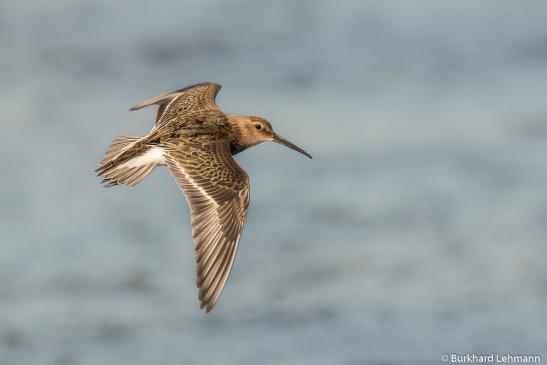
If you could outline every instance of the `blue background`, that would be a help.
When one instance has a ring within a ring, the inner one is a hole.
[[[0,2],[0,251],[0,364],[439,364],[442,353],[527,353],[547,355],[547,3],[543,1],[273,1],[51,1],[45,2]],[[264,143],[237,156],[238,163],[249,173],[252,187],[250,211],[233,272],[217,307],[208,316],[198,308],[188,207],[166,168],[160,168],[136,188],[102,189],[93,171],[116,134],[144,135],[152,127],[155,109],[129,113],[127,108],[144,99],[200,81],[214,81],[224,85],[216,101],[225,112],[265,116],[280,134],[314,154],[314,161],[273,143]]]

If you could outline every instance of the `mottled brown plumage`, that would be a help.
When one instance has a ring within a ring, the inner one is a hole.
[[[214,307],[222,291],[231,270],[244,224],[249,200],[249,180],[247,175],[237,164],[231,156],[264,141],[272,140],[296,150],[311,158],[308,153],[277,135],[265,119],[253,116],[240,116],[222,113],[216,105],[215,98],[221,86],[214,83],[202,83],[149,99],[130,109],[135,110],[152,105],[159,106],[154,126],[148,135],[143,137],[118,136],[108,150],[96,171],[107,188],[121,183],[132,187],[139,183],[158,165],[167,165],[186,198],[190,207],[196,262],[197,283],[201,308],[205,307],[208,312]]]

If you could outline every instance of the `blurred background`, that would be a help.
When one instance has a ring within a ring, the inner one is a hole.
[[[51,1],[45,2],[0,2],[0,165],[0,364],[439,364],[442,353],[492,353],[547,354],[547,1],[351,1],[319,3],[315,1]],[[216,101],[225,112],[265,116],[281,134],[313,154],[314,161],[270,142],[236,156],[251,178],[252,198],[247,222],[232,275],[216,308],[208,315],[199,310],[194,279],[194,260],[187,204],[165,167],[157,170],[136,188],[103,189],[93,171],[116,134],[144,135],[152,127],[155,108],[129,113],[127,108],[146,98],[202,81],[214,81],[224,85]]]

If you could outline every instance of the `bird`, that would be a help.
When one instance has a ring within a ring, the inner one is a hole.
[[[158,106],[155,122],[149,133],[142,137],[120,135],[115,138],[95,172],[101,177],[103,186],[110,187],[122,184],[132,188],[145,179],[157,166],[167,166],[172,176],[184,194],[189,206],[196,267],[196,283],[200,308],[209,313],[219,299],[232,268],[242,232],[250,199],[249,176],[234,160],[233,156],[264,141],[273,141],[295,150],[311,159],[311,155],[275,132],[269,122],[264,118],[256,116],[229,114],[221,111],[215,101],[221,85],[213,82],[203,82],[148,99],[132,107],[131,111],[154,105]]]

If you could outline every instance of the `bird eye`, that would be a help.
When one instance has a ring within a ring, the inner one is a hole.
[[[261,129],[261,125],[260,124],[256,124],[255,126],[257,130],[258,128],[258,130]]]

